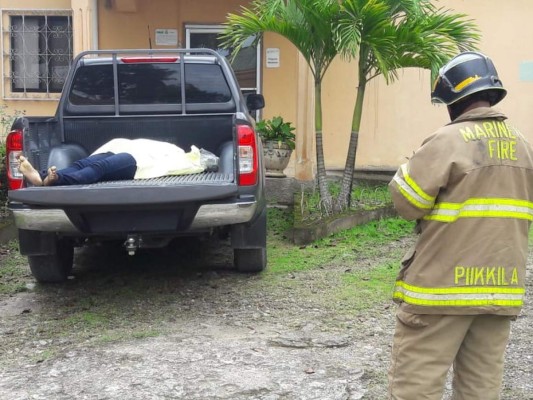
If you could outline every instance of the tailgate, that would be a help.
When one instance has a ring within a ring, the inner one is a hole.
[[[49,187],[30,187],[9,192],[10,208],[14,213],[17,226],[22,229],[93,234],[128,233],[158,233],[186,231],[192,227],[207,227],[248,221],[253,215],[255,208],[255,199],[240,199],[233,174],[207,173],[140,180],[106,182],[89,185],[80,185]]]
[[[149,206],[168,205],[191,202],[198,203],[237,196],[238,190],[233,174],[208,172],[206,173],[138,180],[104,182],[88,185],[81,185],[46,187],[30,187],[9,192],[9,199],[13,202],[19,202],[29,205],[45,207],[85,207],[114,206]]]

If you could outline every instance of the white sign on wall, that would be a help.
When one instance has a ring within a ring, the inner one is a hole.
[[[155,29],[155,39],[156,45],[167,46],[178,46],[178,31],[175,29]]]
[[[279,48],[267,48],[266,51],[266,67],[269,68],[279,68],[280,66],[280,52]]]

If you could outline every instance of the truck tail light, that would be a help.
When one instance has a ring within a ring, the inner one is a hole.
[[[17,164],[18,166],[17,157],[22,154],[23,146],[23,133],[21,129],[17,129],[10,132],[7,137],[6,142],[6,151],[7,173],[8,189],[13,190],[23,188],[23,175],[18,171]]]
[[[238,147],[238,153],[239,185],[245,186],[249,186],[257,184],[258,174],[258,159],[256,137],[255,133],[252,127],[247,125],[237,125]]]

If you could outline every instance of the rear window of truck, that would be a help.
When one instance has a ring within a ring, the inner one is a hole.
[[[131,63],[127,64],[118,64],[118,85],[119,103],[123,105],[154,104],[181,104],[181,77],[180,73],[181,63]],[[76,71],[68,101],[74,105],[113,105],[115,101],[113,71],[113,66],[109,64],[95,64],[81,67]],[[226,103],[232,99],[230,89],[220,66],[216,64],[189,64],[185,63],[185,91],[186,103]]]

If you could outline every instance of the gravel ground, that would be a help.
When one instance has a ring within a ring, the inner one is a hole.
[[[229,268],[231,258],[228,249],[209,251],[203,245],[189,245],[187,254],[164,251],[162,256],[148,253],[134,262],[110,249],[83,250],[76,255],[75,278],[61,285],[35,286],[31,277],[27,274],[28,291],[12,296],[0,295],[0,398],[11,400],[34,399],[58,400],[87,399],[174,399],[197,400],[223,399],[240,400],[340,400],[367,399],[378,400],[386,398],[386,372],[388,367],[395,308],[391,303],[377,305],[371,312],[348,314],[341,300],[333,295],[345,269],[371,265],[380,260],[365,260],[361,266],[329,265],[314,270],[288,274],[282,282],[261,276],[235,274]],[[533,400],[533,327],[533,300],[530,295],[522,314],[513,325],[512,339],[508,347],[502,400]],[[383,247],[381,254],[408,249],[413,237]],[[174,268],[177,262],[190,265],[192,258],[201,260],[193,269]],[[528,274],[528,293],[532,292],[533,276],[531,265]],[[13,254],[0,252],[0,262]],[[449,387],[445,398],[449,400]]]

